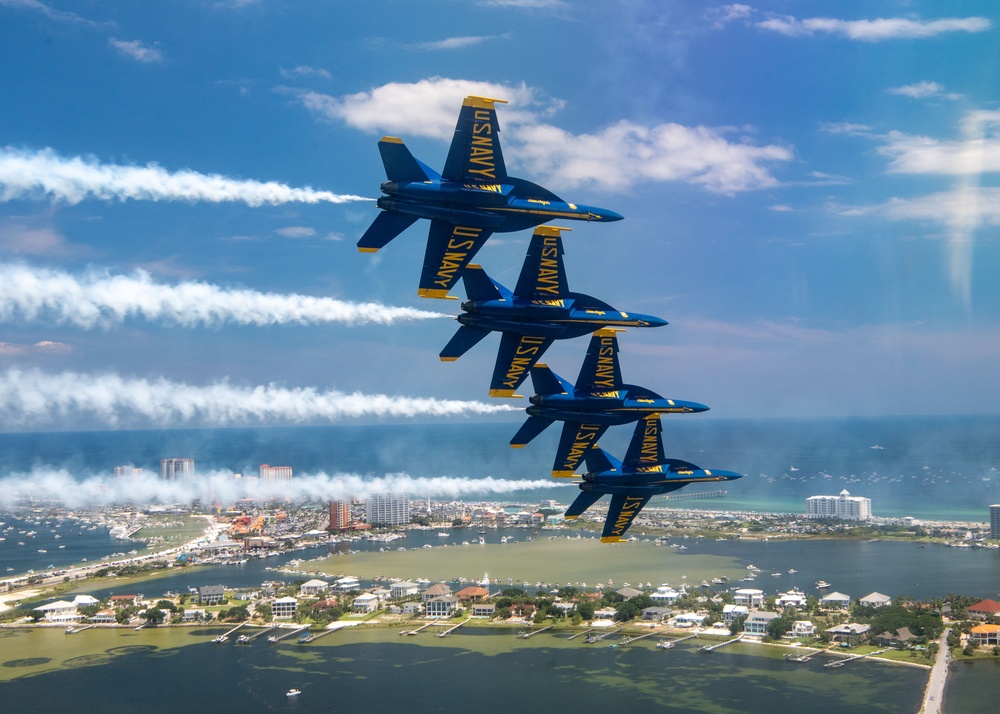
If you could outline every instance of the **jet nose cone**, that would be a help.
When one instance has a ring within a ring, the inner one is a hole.
[[[598,209],[593,209],[592,214],[596,217],[593,219],[603,222],[610,222],[622,220],[624,217],[619,213],[605,209],[596,208]]]
[[[685,411],[691,413],[696,413],[708,411],[710,408],[707,406],[699,403],[693,402],[672,400],[676,405],[681,407]]]
[[[646,315],[639,316],[640,327],[661,327],[670,324],[665,320],[656,316]]]

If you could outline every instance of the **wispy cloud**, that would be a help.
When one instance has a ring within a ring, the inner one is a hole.
[[[122,55],[142,63],[150,64],[162,62],[164,59],[162,52],[158,49],[145,46],[142,42],[138,40],[126,41],[111,37],[108,43]]]
[[[28,471],[0,477],[0,505],[14,504],[24,499],[57,501],[70,508],[123,504],[156,504],[189,503],[194,500],[210,503],[231,503],[244,498],[265,501],[277,499],[306,502],[367,498],[380,493],[417,494],[421,497],[457,499],[477,494],[504,494],[557,487],[551,480],[506,479],[493,477],[477,478],[447,476],[421,477],[400,473],[375,476],[350,473],[314,473],[297,475],[289,481],[274,482],[258,479],[237,478],[231,471],[200,471],[197,479],[166,481],[149,472],[134,476],[116,478],[106,474],[76,474],[64,469],[40,466]]]
[[[728,128],[690,127],[670,122],[649,126],[623,120],[590,134],[572,134],[545,121],[563,105],[557,100],[543,99],[538,91],[524,85],[508,86],[436,77],[409,84],[392,83],[372,90],[339,98],[315,93],[300,93],[302,104],[328,119],[338,120],[365,131],[427,136],[449,141],[453,135],[457,111],[464,97],[471,94],[511,100],[502,110],[503,127],[509,139],[503,146],[510,163],[520,163],[541,179],[556,177],[565,185],[590,184],[613,190],[624,190],[640,181],[685,181],[722,194],[773,186],[779,183],[767,167],[793,159],[791,148],[777,145],[756,145],[745,134],[729,139],[735,132]]]
[[[923,81],[912,84],[887,89],[892,94],[909,97],[914,99],[937,98],[942,98],[950,100],[957,100],[963,97],[959,94],[946,92],[944,86],[938,83],[930,81]]]
[[[0,342],[0,356],[13,356],[17,357],[44,354],[65,354],[71,352],[72,348],[68,345],[61,342],[44,340],[31,344],[21,344],[5,342]]]
[[[739,20],[747,20],[753,15],[754,10],[750,5],[734,3],[714,8],[710,8],[705,14],[705,18],[711,22],[713,28],[719,29],[732,22]]]
[[[345,392],[308,387],[288,388],[274,384],[246,387],[234,386],[225,381],[199,386],[160,378],[153,380],[125,377],[114,373],[98,374],[71,372],[52,374],[35,369],[12,369],[0,373],[0,425],[7,429],[50,424],[65,419],[87,419],[89,424],[113,427],[135,423],[164,427],[185,424],[224,426],[247,424],[326,422],[365,417],[442,417],[490,414],[520,410],[511,406],[479,402]]]
[[[274,230],[280,236],[287,238],[307,238],[315,236],[317,232],[314,228],[307,226],[289,226]]]
[[[499,38],[495,36],[468,36],[447,38],[442,40],[410,44],[404,46],[409,49],[432,51],[443,50],[452,50],[461,49],[482,44],[489,41]]]
[[[102,164],[94,157],[62,157],[51,149],[29,151],[0,147],[0,201],[49,199],[74,204],[86,199],[119,200],[241,202],[251,206],[274,205],[293,202],[310,203],[340,203],[372,200],[360,196],[342,195],[307,188],[295,188],[279,183],[235,179],[215,174],[204,174],[188,170],[171,172],[155,164],[140,166]]]
[[[280,69],[280,75],[287,80],[295,79],[317,79],[329,80],[333,77],[328,70],[321,68],[300,65],[292,69]]]
[[[37,0],[0,0],[0,6],[23,9],[38,12],[52,20],[60,22],[75,23],[95,27],[105,24],[93,21],[71,12],[57,10]]]
[[[112,275],[104,271],[93,271],[77,276],[65,272],[16,264],[0,264],[0,321],[49,321],[85,329],[108,328],[132,319],[185,327],[209,327],[229,324],[264,326],[272,325],[361,324],[393,324],[398,322],[450,317],[442,313],[370,303],[359,303],[306,295],[266,293],[245,289],[222,287],[203,282],[190,281],[173,284],[155,283],[147,272],[139,271],[130,276]]]
[[[788,36],[812,36],[818,34],[835,35],[852,40],[868,42],[878,42],[897,39],[923,39],[954,32],[975,33],[986,31],[992,27],[991,20],[981,17],[951,18],[928,20],[905,18],[885,18],[854,20],[846,20],[830,18],[812,18],[800,19],[785,15],[774,15],[765,20],[755,23],[757,27]]]
[[[960,175],[1000,172],[1000,111],[979,110],[968,113],[961,124],[962,139],[943,140],[925,136],[915,136],[896,131],[889,132],[878,152],[892,159],[887,170],[891,173],[913,174]]]
[[[79,252],[79,249],[68,243],[65,239],[51,224],[35,219],[12,218],[0,219],[0,252],[17,255],[52,256],[64,256]]]

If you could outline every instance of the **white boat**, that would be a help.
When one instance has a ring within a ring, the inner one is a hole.
[[[817,581],[816,586],[818,589],[829,588],[831,584],[824,580],[821,580]]]
[[[301,691],[295,688],[292,688],[286,693],[286,697],[293,697],[297,696],[301,694]]]

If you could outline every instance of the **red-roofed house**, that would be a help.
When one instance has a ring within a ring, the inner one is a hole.
[[[484,588],[477,586],[469,586],[455,593],[461,603],[480,602],[489,597],[489,591]]]
[[[992,624],[984,624],[973,627],[970,632],[969,640],[979,645],[996,645],[1000,644],[1000,625]]]
[[[967,612],[971,617],[975,617],[979,619],[985,619],[988,617],[1000,615],[1000,602],[990,599],[986,599],[967,608]]]

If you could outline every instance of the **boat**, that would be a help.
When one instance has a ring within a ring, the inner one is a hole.
[[[655,646],[660,649],[670,649],[674,648],[675,644],[671,641],[662,640],[657,642]]]
[[[289,689],[285,696],[287,697],[294,697],[299,695],[303,692],[300,692],[302,691],[295,688]]]
[[[438,531],[437,536],[442,537],[448,537],[450,534],[446,532],[439,532]]]
[[[819,589],[827,588],[831,587],[829,583],[824,580],[820,580],[816,582],[816,587]]]

